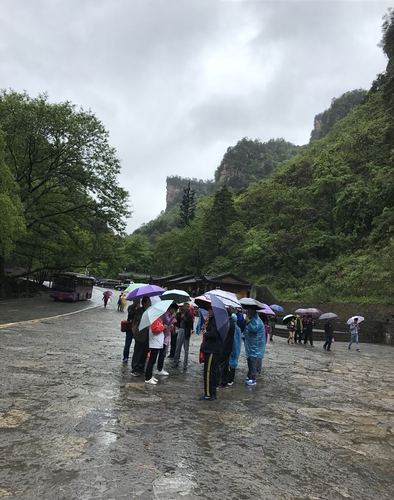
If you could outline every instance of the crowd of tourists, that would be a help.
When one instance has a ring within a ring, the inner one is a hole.
[[[253,299],[249,299],[249,304],[241,308],[227,305],[223,310],[225,315],[225,332],[218,324],[214,309],[210,303],[205,304],[203,309],[197,307],[196,303],[186,302],[179,304],[169,301],[165,311],[143,326],[141,320],[151,307],[153,298],[144,296],[133,301],[127,309],[127,320],[122,322],[122,329],[125,333],[125,343],[123,353],[123,363],[128,364],[133,339],[134,347],[131,362],[131,375],[135,377],[143,377],[147,385],[157,385],[160,377],[169,377],[169,373],[165,368],[165,363],[173,369],[179,369],[182,360],[182,371],[187,372],[189,361],[189,345],[193,332],[200,337],[199,361],[204,365],[203,376],[204,392],[200,398],[207,401],[216,399],[218,387],[233,386],[241,350],[243,344],[247,363],[247,373],[244,382],[247,386],[255,386],[261,370],[267,343],[273,340],[276,318],[261,312],[257,306],[253,304]],[[285,316],[282,320],[287,327],[289,344],[301,344],[313,346],[313,331],[315,324],[312,314]],[[334,329],[332,321],[329,317],[324,323],[325,341],[323,348],[329,352],[333,341]],[[354,317],[349,324],[351,339],[348,348],[355,342],[358,351],[358,317]],[[120,294],[117,305],[118,311],[123,312],[127,306],[126,295]]]

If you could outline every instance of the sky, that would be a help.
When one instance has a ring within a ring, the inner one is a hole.
[[[246,136],[264,141],[280,137],[297,144],[308,143],[315,115],[329,107],[332,98],[356,88],[369,88],[376,75],[384,70],[387,62],[380,47],[382,18],[391,4],[385,1],[348,1],[180,0],[0,0],[0,87],[27,92],[31,97],[46,91],[51,102],[70,101],[83,108],[92,110],[109,131],[111,145],[116,148],[122,167],[119,183],[130,192],[130,204],[133,214],[127,225],[129,232],[152,219],[165,209],[166,176],[173,175],[211,180],[227,148]]]

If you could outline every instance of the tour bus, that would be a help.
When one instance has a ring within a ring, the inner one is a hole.
[[[54,300],[73,301],[86,300],[92,298],[92,291],[95,279],[86,275],[70,272],[60,272],[53,275],[52,284],[50,291],[50,295]]]

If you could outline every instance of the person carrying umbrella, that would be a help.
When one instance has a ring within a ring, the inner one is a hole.
[[[304,326],[305,326],[304,333],[304,345],[306,345],[308,341],[308,339],[312,348],[313,346],[313,329],[314,323],[313,325],[312,315],[308,314],[306,318]]]
[[[153,375],[153,368],[157,360],[158,375],[168,375],[170,374],[163,369],[165,356],[164,339],[164,333],[165,327],[161,318],[157,318],[149,327],[149,348],[150,354],[145,373],[145,383],[151,385],[157,385],[158,381]]]
[[[204,393],[199,399],[211,401],[216,399],[216,393],[218,382],[218,372],[219,360],[223,346],[222,338],[217,327],[212,307],[208,307],[208,313],[206,327],[204,324],[202,335],[203,335],[203,339],[200,350],[204,358],[204,373],[203,377],[204,383]]]
[[[227,387],[230,377],[229,363],[233,348],[236,320],[236,315],[235,317],[235,321],[232,314],[235,308],[229,307],[229,328],[226,336],[224,340],[221,356],[219,363],[220,379],[220,383],[221,387]]]
[[[303,324],[301,316],[298,314],[296,315],[295,326],[295,335],[294,339],[296,344],[298,340],[298,342],[300,345],[302,340],[303,334]]]
[[[148,297],[142,297],[141,303],[142,305],[138,307],[134,314],[132,324],[132,329],[135,342],[132,360],[132,369],[131,374],[136,377],[137,377],[144,373],[147,355],[149,350],[149,328],[144,328],[139,331],[139,324],[142,316],[146,309],[152,304]]]
[[[352,345],[355,341],[356,345],[356,351],[360,352],[359,343],[359,319],[356,315],[355,317],[351,318],[348,320],[351,337],[350,342],[348,346],[348,350],[350,350]]]
[[[331,350],[331,346],[333,338],[334,330],[333,325],[330,319],[326,319],[324,327],[325,335],[325,342],[323,346],[323,349],[329,351]]]
[[[246,326],[244,332],[245,346],[245,350],[248,366],[248,373],[245,381],[246,385],[251,386],[256,385],[256,380],[258,359],[262,360],[265,352],[265,334],[264,325],[259,316],[255,307],[248,307],[247,310]]]
[[[173,361],[173,367],[178,368],[179,364],[182,346],[184,350],[183,371],[187,371],[188,362],[188,358],[190,339],[193,327],[194,320],[194,316],[190,308],[189,303],[184,303],[181,309],[181,318],[180,327],[177,333],[177,341],[176,348]]]

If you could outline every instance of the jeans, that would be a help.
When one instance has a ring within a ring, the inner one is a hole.
[[[133,336],[132,332],[131,331],[127,331],[126,333],[125,340],[125,344],[123,352],[123,360],[128,360],[130,352],[130,347],[132,342]]]
[[[182,327],[178,331],[177,338],[177,342],[176,349],[174,357],[174,365],[175,367],[179,364],[181,351],[183,345],[184,351],[183,369],[187,369],[190,338],[189,336],[188,339],[185,335],[185,331]]]
[[[322,347],[328,351],[330,351],[331,346],[332,342],[332,338],[334,338],[330,335],[326,335],[325,338],[325,343]]]
[[[353,343],[356,343],[356,348],[359,349],[359,340],[358,333],[352,333],[351,336],[351,340],[348,346],[349,350]]]
[[[247,359],[248,367],[248,371],[247,378],[250,380],[256,380],[257,368],[257,358],[255,357],[248,357]]]

